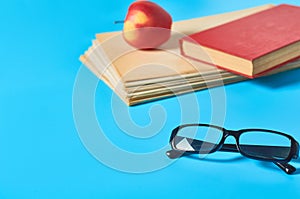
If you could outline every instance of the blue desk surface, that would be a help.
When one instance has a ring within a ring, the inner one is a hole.
[[[41,198],[171,198],[300,198],[300,171],[290,177],[271,164],[242,158],[238,155],[227,153],[212,155],[203,160],[185,158],[172,162],[164,156],[163,151],[169,148],[168,141],[171,130],[180,123],[189,122],[198,122],[209,123],[221,119],[226,128],[235,129],[253,127],[274,129],[287,132],[300,141],[300,124],[299,120],[300,106],[300,69],[269,77],[226,86],[219,89],[213,89],[142,105],[128,108],[120,101],[104,83],[100,82],[78,61],[78,57],[90,45],[95,33],[120,30],[121,25],[113,25],[112,21],[124,18],[128,5],[133,1],[106,1],[82,0],[65,2],[57,0],[32,0],[22,1],[13,0],[2,2],[0,8],[0,54],[1,58],[0,87],[0,199],[20,198],[24,199]],[[237,10],[269,3],[289,3],[299,5],[299,1],[271,1],[214,1],[204,0],[176,1],[156,1],[170,12],[175,20],[180,20]],[[73,89],[78,81],[77,73],[83,75],[86,80],[80,83],[78,93],[83,97],[74,99]],[[98,121],[100,128],[95,129],[94,121]],[[300,170],[300,162],[295,161],[294,165]]]

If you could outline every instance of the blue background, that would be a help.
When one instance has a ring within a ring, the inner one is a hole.
[[[114,170],[95,159],[86,149],[79,138],[73,118],[72,107],[72,94],[76,75],[81,65],[78,58],[90,45],[95,33],[120,30],[121,25],[113,25],[112,21],[124,18],[128,6],[132,1],[109,1],[79,0],[75,1],[43,0],[13,0],[0,2],[0,54],[1,58],[0,87],[0,199],[19,198],[136,198],[164,198],[168,197],[179,198],[215,198],[219,197],[230,198],[300,198],[300,172],[290,177],[271,164],[263,163],[222,153],[222,157],[200,161],[184,158],[165,168],[150,173],[134,174]],[[268,128],[287,132],[300,141],[300,125],[299,121],[300,105],[300,69],[273,76],[226,86],[226,110],[225,127],[233,129],[252,127]],[[99,82],[96,97],[96,110],[99,121],[110,139],[125,150],[144,153],[166,145],[171,129],[180,123],[180,114],[177,101],[173,98],[129,108],[132,119],[135,123],[144,126],[151,122],[148,112],[151,107],[158,104],[165,109],[166,119],[165,124],[154,139],[134,139],[124,136],[124,132],[115,123],[110,105],[112,92],[105,84]],[[272,3],[279,4],[283,1],[221,1],[201,0],[178,1],[156,0],[159,4],[169,11],[175,21],[209,15]],[[200,122],[210,122],[210,101],[207,90],[195,93],[201,102]],[[299,5],[299,0],[283,2]],[[294,163],[300,170],[299,161]],[[192,113],[194,108],[190,107]],[[90,78],[94,78],[90,73]]]

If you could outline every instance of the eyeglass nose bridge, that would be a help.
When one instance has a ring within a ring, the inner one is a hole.
[[[233,136],[235,138],[236,142],[238,142],[239,136],[240,135],[239,131],[231,130],[226,130],[225,128],[224,133],[224,142],[226,139],[227,138],[230,136]]]
[[[221,144],[217,150],[232,152],[239,152],[239,148],[238,145],[239,141],[238,141],[240,133],[238,132],[240,131],[228,130],[224,129],[223,131],[224,133],[223,137],[221,141],[222,144]],[[235,144],[225,144],[226,139],[231,136],[234,137],[234,138],[236,142]]]

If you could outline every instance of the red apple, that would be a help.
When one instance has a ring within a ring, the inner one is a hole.
[[[136,1],[130,5],[126,18],[124,23],[123,36],[127,43],[134,47],[138,49],[153,49],[158,47],[169,39],[171,34],[172,16],[171,18],[170,14],[161,7],[155,3],[148,1]]]

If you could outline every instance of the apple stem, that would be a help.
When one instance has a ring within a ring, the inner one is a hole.
[[[119,21],[114,21],[114,24],[118,24],[126,22],[123,20],[117,20]]]

